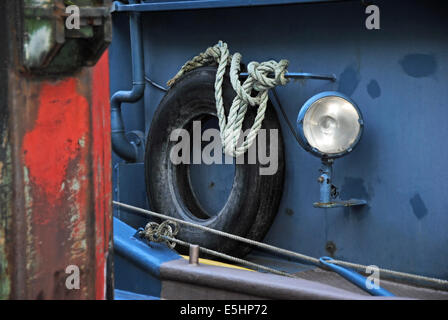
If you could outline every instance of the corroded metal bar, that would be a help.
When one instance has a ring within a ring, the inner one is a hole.
[[[112,245],[111,236],[111,167],[109,91],[107,54],[103,57],[95,68],[84,68],[75,74],[47,77],[23,72],[19,57],[22,50],[21,36],[16,25],[23,21],[19,9],[20,1],[1,1],[0,6],[0,22],[4,45],[0,50],[2,90],[0,112],[0,299],[106,299],[107,274],[111,274],[107,267]],[[73,274],[73,287],[69,282]],[[76,284],[79,279],[79,290]]]

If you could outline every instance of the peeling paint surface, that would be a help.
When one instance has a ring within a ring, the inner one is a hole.
[[[96,262],[96,299],[106,299],[106,272],[107,260],[109,255],[112,233],[112,174],[110,126],[110,117],[109,94],[110,93],[109,82],[103,80],[109,78],[109,63],[108,54],[106,53],[96,67],[93,73],[93,85],[92,134],[93,139],[92,144],[95,151],[92,164],[94,168],[93,173],[93,178],[95,206],[96,244],[95,250]]]
[[[111,249],[111,159],[109,93],[108,81],[103,80],[108,77],[108,60],[106,55],[98,67],[86,69],[75,77],[65,77],[58,80],[31,80],[10,75],[14,86],[14,96],[12,108],[21,108],[15,115],[14,139],[19,142],[14,150],[15,165],[20,165],[16,172],[13,226],[10,232],[16,235],[14,241],[7,245],[14,251],[12,263],[15,274],[12,280],[12,297],[23,299],[106,299],[107,258]],[[80,270],[81,290],[68,290],[64,284],[68,276],[65,272],[68,265],[77,265]],[[3,298],[10,292],[0,292]],[[4,183],[7,177],[0,175]],[[0,259],[4,259],[0,251]]]
[[[30,66],[38,65],[43,56],[45,56],[51,49],[51,44],[52,30],[49,25],[44,24],[39,28],[34,31],[28,35],[28,41],[24,44],[25,58]]]
[[[0,31],[6,42],[0,48],[0,131],[0,299],[55,299],[59,300],[104,299],[106,295],[106,262],[111,246],[111,191],[110,113],[108,84],[109,80],[107,54],[102,61],[102,66],[76,69],[76,73],[62,72],[51,75],[30,71],[30,62],[45,65],[58,52],[63,39],[55,40],[56,34],[53,29],[58,21],[45,17],[47,13],[53,14],[55,0],[24,0],[23,3],[16,1],[0,1]],[[81,290],[69,290],[66,286],[66,268],[71,265],[79,266]],[[17,29],[18,14],[23,7],[23,25]],[[64,55],[66,65],[71,65],[73,55]],[[98,41],[98,47],[106,43]],[[96,51],[99,55],[105,47]]]
[[[78,141],[86,134],[88,127],[88,101],[76,92],[76,84],[74,78],[55,84],[47,84],[43,86],[40,97],[39,113],[33,130],[25,135],[23,146],[25,163],[30,171],[30,179],[32,183],[42,186],[42,196],[52,203],[59,201],[62,195],[59,191],[61,185],[65,179],[70,162],[79,156],[80,148]],[[45,147],[46,153],[42,152]],[[79,191],[79,187],[74,191]]]
[[[41,291],[33,293],[34,298],[46,299],[54,297],[65,291],[63,278],[65,268],[70,264],[81,266],[86,264],[87,259],[86,242],[86,224],[89,193],[88,176],[88,155],[86,150],[82,150],[78,143],[80,139],[88,134],[90,119],[89,103],[85,97],[78,92],[76,79],[71,78],[53,83],[47,82],[42,84],[38,99],[39,103],[37,115],[33,129],[25,134],[22,147],[25,170],[25,181],[27,217],[29,232],[27,236],[27,270],[31,275],[49,267],[56,270],[57,274],[42,273],[37,277],[29,277],[30,287],[51,286],[58,293]],[[68,186],[61,192],[61,184]]]

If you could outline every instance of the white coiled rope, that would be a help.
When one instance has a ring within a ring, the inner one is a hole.
[[[220,41],[217,45],[210,47],[204,52],[195,57],[184,65],[174,78],[168,82],[168,86],[172,86],[181,77],[187,72],[200,67],[209,65],[216,62],[218,65],[215,84],[215,94],[217,114],[219,122],[221,140],[225,153],[233,157],[237,157],[243,154],[251,147],[255,140],[262,125],[265,115],[268,102],[268,91],[278,85],[285,85],[288,81],[285,76],[289,62],[286,60],[281,60],[277,62],[273,60],[260,63],[256,62],[250,62],[247,67],[248,71],[248,77],[242,85],[239,78],[241,64],[242,54],[236,53],[231,57],[226,43]],[[227,119],[226,117],[222,94],[222,87],[227,67],[230,63],[230,80],[233,88],[237,94],[233,101]],[[248,134],[239,147],[238,144],[242,131],[243,122],[249,105],[253,107],[258,106],[257,113],[253,124]],[[255,90],[257,96],[251,96]]]

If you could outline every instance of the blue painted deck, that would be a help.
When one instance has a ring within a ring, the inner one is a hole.
[[[317,257],[329,255],[325,247],[330,240],[336,245],[335,258],[407,272],[448,279],[448,196],[448,173],[446,169],[448,126],[448,41],[447,6],[438,1],[375,1],[381,11],[381,30],[366,30],[364,23],[367,16],[360,1],[243,8],[234,8],[163,12],[148,12],[143,15],[146,73],[154,81],[165,84],[187,60],[220,40],[227,42],[231,51],[243,53],[244,62],[286,58],[290,60],[290,72],[335,73],[338,79],[335,83],[313,80],[297,81],[278,89],[279,98],[293,123],[303,103],[312,96],[322,91],[339,91],[351,97],[359,106],[365,118],[364,136],[354,153],[335,162],[335,182],[343,199],[356,198],[368,200],[368,206],[362,208],[316,209],[311,205],[319,198],[318,171],[321,162],[298,146],[280,116],[286,148],[286,180],[278,215],[264,242]],[[125,13],[114,13],[114,38],[110,49],[111,67],[111,92],[130,88],[131,78],[128,23]],[[138,206],[148,207],[144,188],[143,165],[118,164],[114,177],[115,199]],[[143,102],[132,105],[123,105],[126,129],[147,131],[163,93],[148,85]],[[216,175],[201,176],[207,184],[216,182]],[[131,224],[143,224],[145,219],[136,219]],[[129,215],[121,211],[122,218]],[[215,176],[214,182],[206,179]]]
[[[114,292],[115,296],[115,300],[160,300],[159,298],[155,297],[138,294],[131,292],[119,290],[115,290]]]
[[[153,243],[149,246],[147,242],[142,240],[138,237],[134,237],[136,230],[118,219],[114,217],[114,248],[115,288],[119,290],[116,294],[116,299],[131,300],[146,300],[152,297],[160,297],[161,288],[160,271],[161,265],[166,262],[183,258],[163,244]]]

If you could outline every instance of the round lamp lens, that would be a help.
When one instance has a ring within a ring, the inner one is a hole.
[[[347,151],[351,151],[358,139],[362,130],[361,126],[360,115],[357,109],[352,103],[341,97],[337,96],[327,96],[319,99],[313,103],[308,109],[303,119],[303,132],[310,146],[316,149],[321,153],[329,156],[342,153]]]

